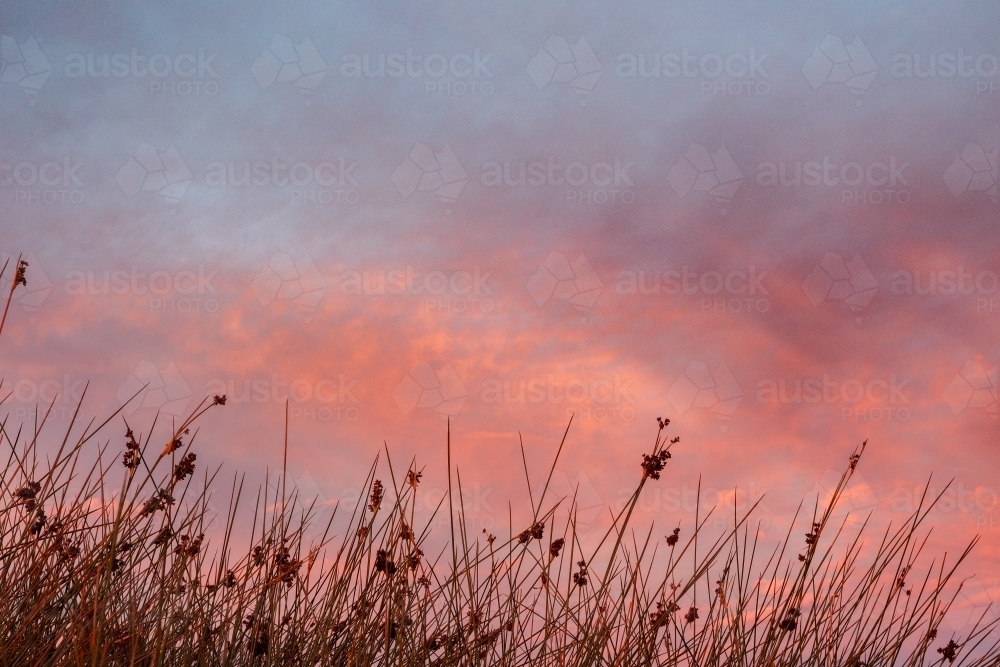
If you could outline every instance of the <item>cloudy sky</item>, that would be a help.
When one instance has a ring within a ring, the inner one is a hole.
[[[230,401],[202,422],[198,460],[259,482],[280,463],[286,398],[290,409],[290,474],[326,503],[353,497],[371,460],[386,446],[402,467],[414,456],[441,489],[448,416],[472,521],[495,532],[526,504],[518,436],[538,477],[574,416],[556,481],[563,490],[578,487],[598,526],[636,477],[661,415],[682,438],[666,479],[642,501],[643,516],[673,525],[693,521],[699,473],[706,507],[735,499],[743,508],[759,498],[762,532],[782,536],[799,501],[823,495],[861,440],[870,444],[848,499],[852,509],[899,523],[931,473],[934,489],[954,480],[934,518],[934,549],[952,551],[978,533],[977,599],[1000,598],[1000,581],[988,565],[1000,555],[1000,493],[997,420],[1000,77],[997,6],[986,2],[763,3],[762,2],[441,3],[418,9],[387,2],[349,3],[5,3],[0,14],[3,66],[0,102],[0,252],[29,257],[28,285],[17,290],[0,349],[6,412],[17,421],[56,396],[52,422],[65,426],[86,382],[85,413],[105,415],[138,391],[126,417],[145,432],[159,409],[161,430],[207,395],[226,392]]]

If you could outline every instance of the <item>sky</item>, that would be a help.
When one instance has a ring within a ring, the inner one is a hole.
[[[37,405],[55,401],[50,421],[65,428],[86,385],[84,413],[101,417],[124,406],[125,419],[147,433],[158,412],[157,438],[205,397],[225,393],[228,403],[200,421],[198,461],[259,484],[280,465],[288,402],[290,477],[325,506],[353,501],[373,459],[388,452],[397,469],[426,465],[428,511],[447,485],[445,432],[449,422],[469,519],[477,530],[506,531],[547,469],[571,416],[572,425],[552,482],[559,493],[577,492],[594,532],[635,485],[661,416],[680,439],[664,479],[641,498],[641,516],[663,526],[692,525],[701,479],[701,512],[719,503],[756,508],[763,535],[783,536],[800,501],[808,508],[832,488],[856,445],[869,441],[845,508],[896,525],[914,509],[923,485],[949,490],[934,513],[930,550],[954,552],[978,534],[968,604],[1000,601],[1000,497],[997,402],[1000,249],[997,151],[1000,144],[1000,15],[989,2],[810,3],[674,0],[662,2],[346,3],[4,3],[0,6],[3,70],[0,79],[0,259],[27,257],[27,286],[17,288],[0,345],[5,415],[31,422]],[[125,425],[115,421],[105,441],[121,440]]]

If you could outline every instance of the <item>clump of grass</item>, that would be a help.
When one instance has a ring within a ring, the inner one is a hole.
[[[248,543],[237,546],[236,523],[244,497],[242,481],[234,481],[218,544],[209,544],[208,492],[218,473],[199,472],[196,421],[227,402],[221,395],[200,403],[161,445],[131,427],[117,412],[100,424],[79,422],[79,405],[53,456],[43,457],[39,443],[49,413],[28,428],[0,422],[0,446],[9,452],[0,480],[0,665],[25,665],[683,665],[998,665],[1000,654],[991,623],[978,620],[965,636],[946,635],[940,628],[961,586],[955,573],[976,542],[970,543],[953,562],[922,557],[927,535],[922,525],[937,498],[926,497],[903,525],[887,528],[871,550],[833,514],[866,449],[864,443],[851,454],[828,503],[799,520],[775,548],[763,554],[751,513],[733,515],[733,527],[712,539],[705,534],[710,514],[659,539],[650,526],[637,533],[632,518],[643,489],[666,475],[679,438],[667,436],[669,420],[659,419],[651,451],[635,453],[635,491],[595,546],[585,548],[577,527],[575,498],[553,498],[548,487],[570,430],[563,434],[540,496],[528,495],[532,515],[500,536],[470,533],[461,500],[461,478],[450,464],[451,438],[448,432],[448,492],[436,511],[446,513],[450,529],[444,541],[435,542],[430,521],[417,522],[416,504],[423,472],[415,463],[396,471],[389,456],[371,467],[356,507],[337,509],[315,538],[306,538],[316,510],[282,482],[257,493]],[[121,429],[113,441],[97,442],[99,432]]]
[[[971,544],[953,564],[918,564],[923,542],[918,529],[936,499],[926,499],[906,524],[886,532],[863,568],[860,535],[846,541],[831,515],[865,449],[854,451],[828,505],[814,513],[804,536],[789,535],[767,558],[758,558],[756,534],[747,516],[734,516],[734,528],[706,545],[698,542],[708,517],[700,518],[684,541],[679,527],[666,537],[662,555],[650,529],[636,536],[629,523],[643,487],[659,480],[678,440],[665,438],[662,420],[651,453],[636,458],[636,490],[596,548],[586,552],[577,536],[574,499],[531,498],[532,518],[504,538],[468,535],[459,493],[449,493],[438,510],[450,512],[453,527],[444,550],[427,554],[430,522],[417,526],[415,507],[422,472],[413,465],[398,479],[387,456],[388,482],[383,484],[374,465],[339,538],[327,529],[309,544],[304,537],[313,512],[284,488],[257,495],[250,544],[240,551],[231,542],[243,485],[234,483],[221,545],[211,551],[205,537],[209,475],[195,486],[194,420],[226,403],[221,395],[205,401],[175,429],[163,448],[127,428],[122,442],[92,445],[101,425],[88,424],[74,439],[72,422],[55,456],[42,467],[37,442],[48,415],[29,434],[0,424],[0,439],[10,452],[0,480],[0,592],[6,608],[0,620],[0,660],[3,664],[182,665],[554,664],[851,665],[952,663],[996,664],[996,645],[982,645],[993,624],[978,625],[965,637],[939,637],[939,627],[958,591],[945,592]],[[87,446],[100,450],[91,467],[81,468]],[[567,519],[557,522],[555,508],[568,501]]]

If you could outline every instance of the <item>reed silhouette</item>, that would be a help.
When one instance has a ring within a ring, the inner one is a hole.
[[[432,536],[432,520],[416,520],[423,472],[415,463],[397,471],[388,453],[371,467],[356,507],[338,507],[323,526],[313,526],[317,507],[280,482],[260,488],[248,509],[242,479],[234,479],[218,544],[208,541],[208,492],[220,473],[199,471],[196,422],[225,407],[224,395],[204,399],[163,443],[134,431],[118,411],[100,422],[82,420],[82,397],[54,455],[40,452],[39,438],[51,428],[43,405],[34,424],[0,423],[0,443],[9,457],[0,479],[0,665],[408,665],[617,665],[766,666],[999,665],[995,622],[975,618],[961,637],[941,628],[963,584],[956,573],[976,543],[974,539],[953,559],[924,557],[925,519],[938,498],[925,494],[914,513],[866,547],[867,523],[855,531],[834,513],[865,452],[864,443],[851,453],[827,503],[797,512],[787,535],[768,551],[760,544],[752,509],[732,515],[731,528],[711,538],[705,529],[711,512],[662,536],[651,526],[635,527],[635,510],[643,489],[670,474],[670,458],[682,454],[665,418],[651,424],[652,446],[626,464],[636,472],[634,492],[598,540],[580,541],[575,497],[555,497],[548,488],[571,429],[563,433],[540,494],[534,494],[525,469],[531,518],[500,536],[471,532],[463,506],[460,474],[452,468],[450,425],[443,444],[448,448],[448,491],[433,516],[446,515],[447,535]],[[236,517],[252,510],[252,528],[245,544],[237,544]],[[19,260],[6,305],[25,282],[25,265]]]

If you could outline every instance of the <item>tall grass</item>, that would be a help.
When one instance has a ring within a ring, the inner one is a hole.
[[[924,497],[909,519],[866,542],[867,524],[855,531],[834,513],[865,452],[864,444],[851,453],[828,503],[797,514],[787,535],[771,550],[760,544],[752,511],[732,514],[732,528],[712,538],[707,535],[708,514],[664,536],[649,526],[637,528],[633,516],[643,489],[666,475],[679,438],[668,436],[668,420],[657,420],[651,450],[635,452],[635,491],[600,540],[580,540],[575,497],[555,497],[548,488],[569,432],[567,427],[537,497],[527,483],[531,517],[502,536],[470,532],[462,503],[461,479],[450,463],[451,437],[448,432],[448,491],[432,519],[416,520],[423,473],[415,464],[397,469],[388,455],[370,468],[358,506],[338,508],[323,526],[313,527],[317,508],[280,482],[251,494],[234,480],[218,542],[208,543],[209,491],[218,476],[198,471],[196,421],[226,405],[222,395],[200,403],[163,444],[134,431],[118,411],[101,423],[82,421],[80,406],[48,456],[38,442],[48,426],[49,411],[27,426],[0,422],[0,444],[9,459],[0,476],[0,665],[695,665],[1000,665],[993,624],[980,619],[962,637],[945,633],[941,627],[962,585],[956,574],[976,540],[953,559],[924,557],[925,519],[939,497]],[[252,512],[250,540],[238,540],[237,519]],[[441,540],[429,528],[442,515],[450,527]],[[97,440],[108,429],[119,432],[112,441]]]

